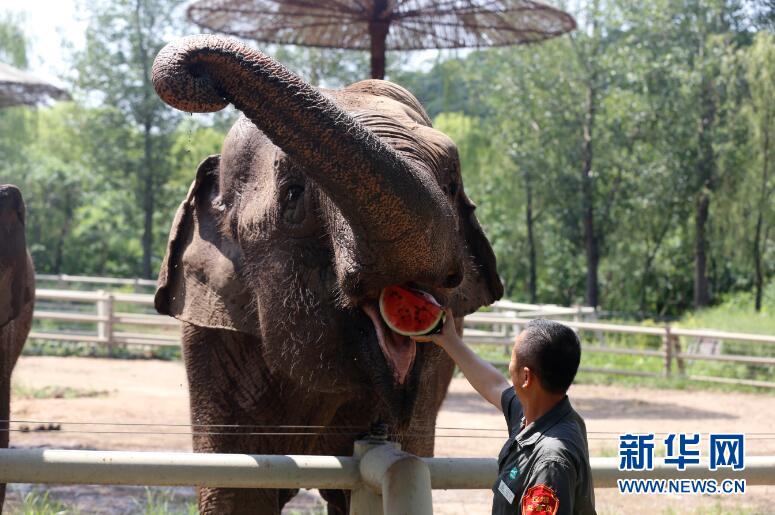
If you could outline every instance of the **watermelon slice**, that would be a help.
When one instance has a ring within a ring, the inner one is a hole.
[[[381,317],[389,328],[395,333],[405,336],[420,336],[440,332],[444,321],[444,310],[432,295],[422,291],[399,286],[389,286],[382,290],[379,300],[379,306]]]

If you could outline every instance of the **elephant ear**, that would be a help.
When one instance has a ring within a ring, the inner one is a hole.
[[[496,258],[493,250],[475,214],[476,206],[467,196],[461,186],[458,197],[458,211],[460,230],[468,248],[476,273],[471,277],[466,277],[463,289],[468,293],[456,312],[468,314],[477,310],[481,307],[491,304],[503,296],[503,284],[497,272]]]
[[[177,212],[172,226],[166,254],[161,266],[155,300],[155,306],[158,312],[198,326],[244,332],[250,334],[259,334],[258,321],[250,294],[241,275],[242,267],[242,253],[236,242],[222,230],[222,220],[226,213],[219,201],[219,168],[220,156],[215,155],[207,158],[199,165],[195,179]]]

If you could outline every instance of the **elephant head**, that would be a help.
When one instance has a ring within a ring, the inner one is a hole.
[[[267,368],[315,391],[342,392],[372,386],[377,395],[396,407],[432,364],[441,351],[430,345],[420,345],[389,330],[378,316],[377,300],[381,290],[390,284],[405,284],[430,292],[460,318],[503,295],[493,252],[474,214],[475,207],[464,193],[456,145],[435,128],[417,100],[403,88],[387,81],[365,80],[339,90],[314,89],[271,58],[234,40],[210,36],[192,36],[166,46],[157,56],[151,73],[157,93],[167,104],[186,112],[214,112],[231,103],[244,114],[227,135],[221,155],[205,158],[174,222],[156,296],[157,311],[198,326],[244,332],[259,337]]]
[[[25,206],[19,189],[12,185],[0,185],[0,239],[3,243],[0,247],[0,328],[17,318],[22,310],[32,299],[34,295],[31,285],[25,234]]]

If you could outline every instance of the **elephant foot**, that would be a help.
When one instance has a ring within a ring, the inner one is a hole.
[[[283,507],[299,490],[255,489],[228,488],[198,488],[199,513],[203,515],[280,515]]]

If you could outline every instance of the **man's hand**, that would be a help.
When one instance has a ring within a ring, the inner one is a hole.
[[[462,344],[460,337],[457,332],[455,325],[454,316],[450,308],[445,308],[445,320],[441,332],[435,334],[412,337],[416,342],[432,342],[441,347],[446,349],[447,345]]]
[[[416,337],[412,338],[419,342],[432,342],[442,347],[455,362],[470,383],[483,398],[501,410],[501,393],[510,385],[499,371],[489,363],[483,360],[466,345],[458,334],[455,325],[454,316],[450,308],[445,308],[445,314],[446,318],[441,333]]]

